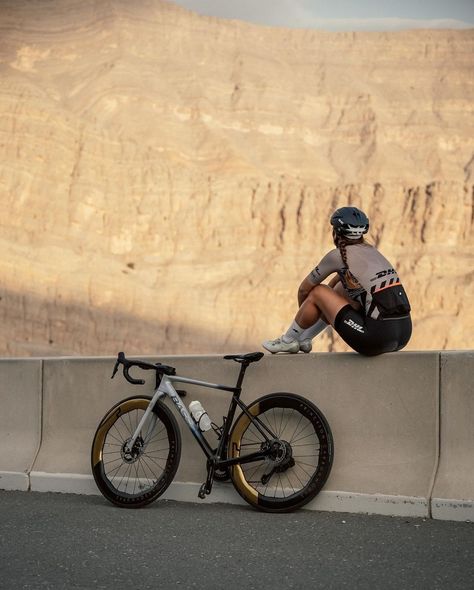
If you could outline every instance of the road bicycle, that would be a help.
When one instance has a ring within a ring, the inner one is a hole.
[[[140,360],[128,360],[122,351],[118,356],[112,376],[123,366],[123,375],[129,383],[142,385],[146,381],[131,377],[129,371],[132,367],[155,371],[156,385],[153,396],[141,395],[130,397],[119,402],[110,409],[99,424],[93,440],[91,458],[93,476],[100,491],[110,502],[121,507],[136,508],[149,504],[165,492],[175,476],[181,456],[181,434],[174,414],[164,402],[165,396],[169,397],[207,458],[207,477],[197,495],[202,499],[212,491],[213,482],[231,480],[238,493],[253,507],[268,512],[285,512],[300,508],[317,495],[325,483],[331,470],[334,451],[332,434],[328,423],[321,411],[310,401],[294,393],[269,393],[247,405],[240,399],[246,369],[251,363],[260,361],[264,354],[259,352],[223,356],[240,364],[240,370],[235,387],[217,384],[177,375],[174,367],[158,363],[154,364]],[[221,426],[212,423],[212,428],[204,434],[182,400],[187,392],[175,389],[174,383],[183,383],[224,391],[232,394],[227,413]],[[242,411],[235,419],[237,408]]]

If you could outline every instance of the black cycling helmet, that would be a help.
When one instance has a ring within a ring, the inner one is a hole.
[[[355,207],[347,206],[336,210],[331,217],[330,222],[337,236],[345,237],[350,240],[357,240],[369,231],[369,219],[362,211]]]

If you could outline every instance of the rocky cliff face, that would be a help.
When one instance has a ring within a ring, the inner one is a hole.
[[[258,349],[262,339],[279,336],[295,312],[298,284],[331,245],[328,218],[335,207],[355,203],[372,218],[371,238],[399,269],[413,305],[415,328],[410,349],[471,348],[474,325],[473,301],[474,101],[474,31],[414,31],[398,33],[332,33],[267,28],[201,17],[160,0],[54,0],[38,2],[4,0],[0,12],[0,121],[1,277],[1,355],[92,354],[138,353],[163,354],[225,352]],[[346,350],[341,340],[329,333],[319,339],[316,350]]]

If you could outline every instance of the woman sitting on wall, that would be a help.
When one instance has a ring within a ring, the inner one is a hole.
[[[288,353],[311,352],[312,339],[330,324],[349,346],[358,353],[370,356],[399,350],[406,346],[411,336],[412,328],[409,301],[396,271],[388,260],[373,246],[365,242],[363,237],[369,230],[369,220],[362,211],[354,207],[342,207],[334,212],[330,220],[335,248],[325,255],[316,267],[302,282],[298,291],[299,309],[292,324],[284,335],[274,340],[265,341],[262,346],[271,353],[284,352]],[[327,286],[321,282],[333,273],[338,273]]]

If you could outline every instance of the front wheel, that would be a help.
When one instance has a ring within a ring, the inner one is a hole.
[[[250,504],[259,509],[270,512],[285,512],[299,508],[314,498],[324,485],[329,475],[333,460],[333,440],[330,428],[323,414],[312,402],[298,395],[290,393],[274,393],[265,396],[252,403],[248,408],[253,420],[245,412],[239,416],[231,430],[228,454],[229,458],[234,458],[260,451],[270,451],[265,459],[254,462],[234,465],[231,470],[232,481],[239,494]]]
[[[149,396],[135,396],[124,400],[115,405],[102,420],[94,436],[91,455],[93,476],[100,491],[110,502],[122,507],[134,508],[141,507],[153,501],[165,491],[173,479],[179,464],[181,448],[180,432],[175,418],[169,408],[158,400],[149,418],[144,425],[131,450],[127,446],[139,424],[151,400]]]

